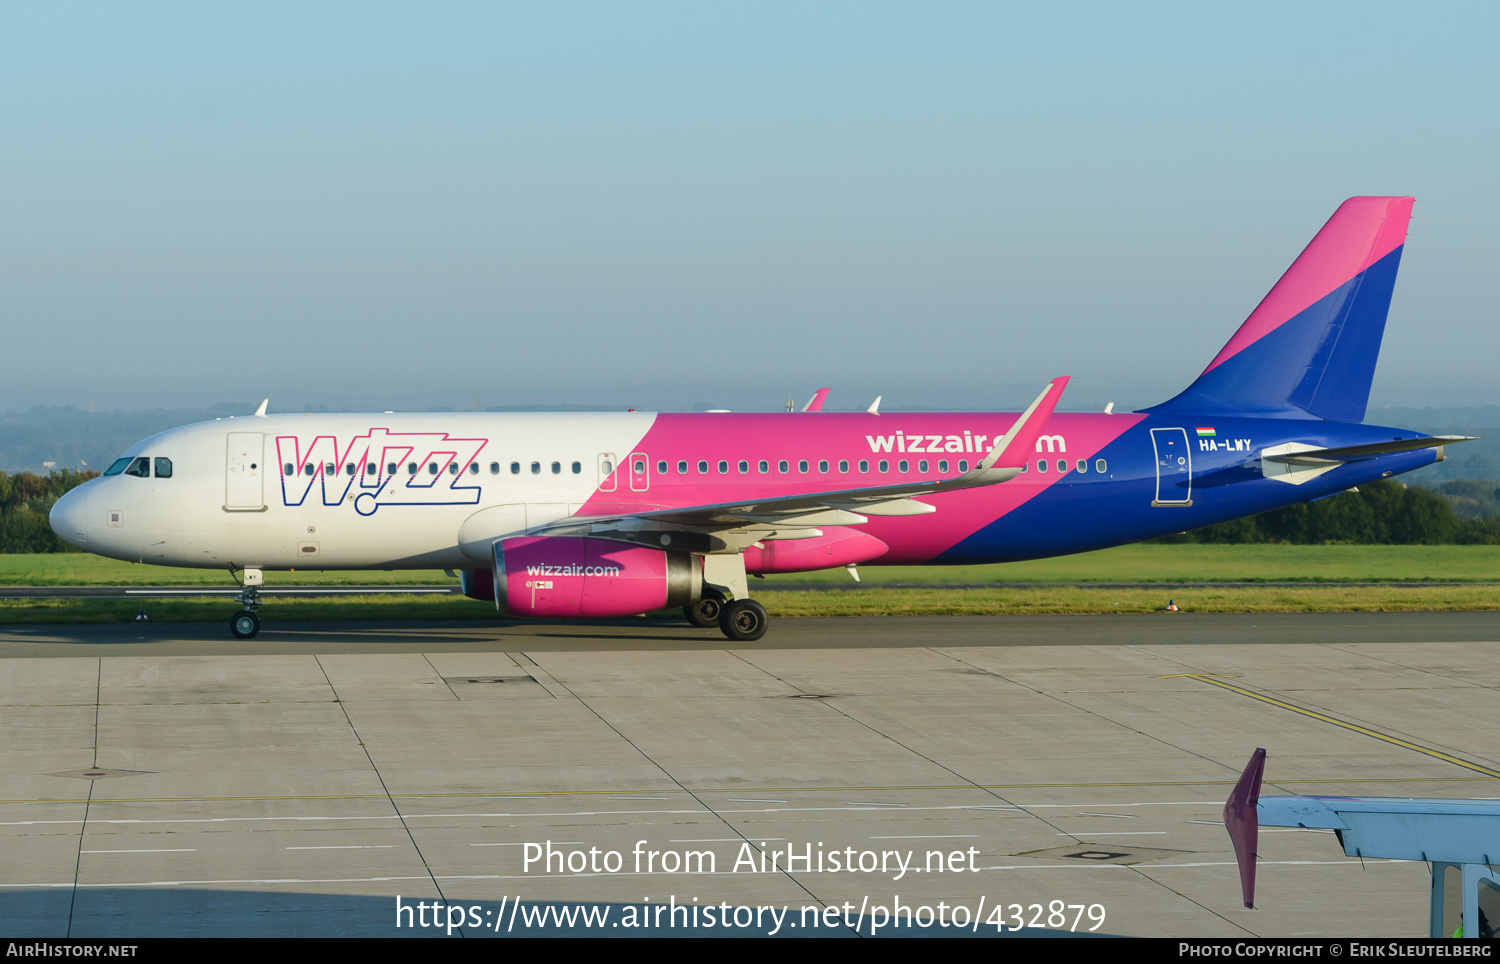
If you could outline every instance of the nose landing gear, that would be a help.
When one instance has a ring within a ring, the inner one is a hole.
[[[247,609],[236,614],[230,621],[231,634],[240,639],[252,638],[258,633],[260,626],[260,620],[254,611]]]
[[[242,591],[234,597],[235,601],[240,602],[244,608],[230,619],[231,634],[238,639],[248,639],[256,636],[260,628],[260,621],[256,612],[260,604],[259,595],[259,588],[263,583],[263,572],[259,569],[243,569],[241,583]]]

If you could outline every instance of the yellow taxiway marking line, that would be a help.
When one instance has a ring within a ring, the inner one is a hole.
[[[1173,674],[1178,676],[1196,679],[1214,686],[1348,730],[1437,759],[1492,778],[1500,778],[1500,769],[1484,766],[1380,731],[1295,705],[1291,703],[1222,681],[1225,677],[1217,677],[1211,674]]]

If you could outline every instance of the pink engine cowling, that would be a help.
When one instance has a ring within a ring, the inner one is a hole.
[[[823,535],[809,539],[773,540],[749,547],[744,554],[746,572],[754,574],[804,572],[846,566],[876,559],[888,552],[888,546],[878,538],[851,528],[833,527],[825,529]]]
[[[493,547],[494,572],[466,571],[463,586],[465,594],[478,599],[495,599],[498,610],[507,615],[542,618],[578,618],[627,616],[684,605],[701,597],[701,571],[689,555],[595,538],[537,536],[500,539]]]

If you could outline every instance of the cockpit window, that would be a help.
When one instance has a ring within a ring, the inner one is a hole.
[[[144,478],[150,478],[150,460],[146,457],[139,457],[132,460],[129,466],[124,470],[124,474]]]
[[[171,478],[173,473],[172,463],[169,458],[162,457],[158,457],[154,459],[155,478]]]
[[[106,476],[112,476],[121,474],[124,470],[133,460],[128,457],[118,459],[111,464],[103,474]]]

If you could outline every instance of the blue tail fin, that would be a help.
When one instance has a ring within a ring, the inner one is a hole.
[[[1201,375],[1180,395],[1147,411],[1165,413],[1232,414],[1359,421],[1363,420],[1413,203],[1411,197],[1356,197],[1345,201]]]

